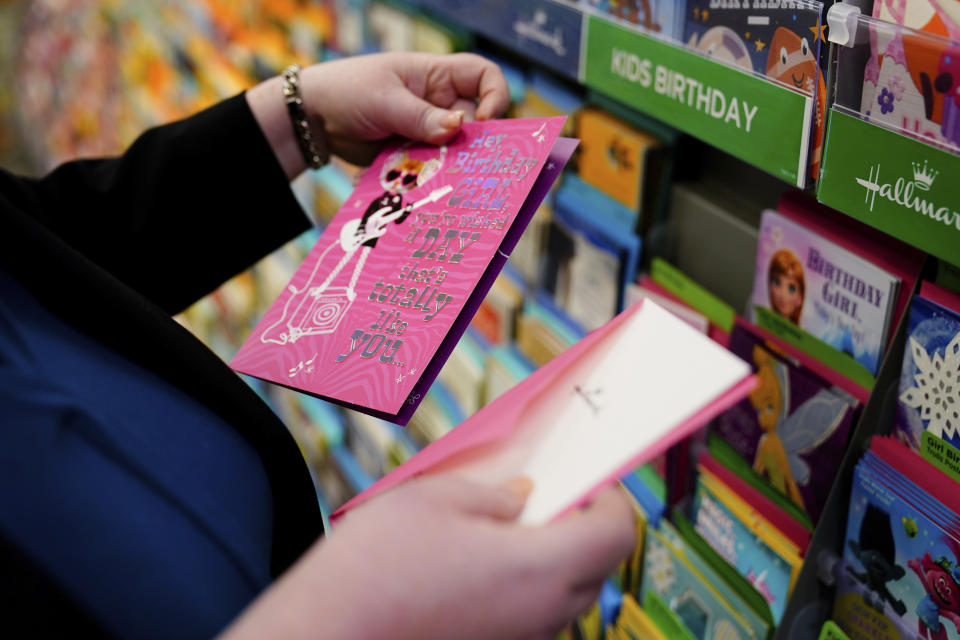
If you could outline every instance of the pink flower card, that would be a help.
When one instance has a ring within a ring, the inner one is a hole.
[[[565,117],[467,122],[454,140],[444,147],[408,144],[392,146],[380,154],[292,278],[229,364],[235,370],[405,425],[421,401],[532,216],[576,146],[576,141],[558,137]]]

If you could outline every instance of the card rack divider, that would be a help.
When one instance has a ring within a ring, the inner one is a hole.
[[[816,526],[799,575],[783,617],[774,635],[774,640],[798,640],[818,637],[823,623],[829,618],[833,602],[835,575],[840,569],[854,469],[868,448],[872,436],[889,434],[892,428],[898,393],[898,386],[907,334],[909,309],[908,305],[894,335],[878,372],[876,385],[855,426],[819,522]],[[936,259],[928,257],[910,296],[917,295],[922,279],[931,279],[936,271]]]

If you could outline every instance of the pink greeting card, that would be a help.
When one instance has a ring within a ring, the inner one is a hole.
[[[332,515],[334,521],[367,500],[407,480],[423,474],[450,473],[480,483],[496,485],[516,475],[528,476],[535,485],[518,520],[528,525],[549,522],[584,502],[605,486],[641,464],[650,461],[747,396],[757,383],[747,363],[647,298],[588,335],[455,428],[385,476]]]
[[[292,278],[229,364],[234,370],[309,393],[404,425],[426,392],[534,212],[577,144],[574,140],[557,138],[565,117],[467,122],[454,140],[444,147],[408,144],[392,146],[379,155]]]

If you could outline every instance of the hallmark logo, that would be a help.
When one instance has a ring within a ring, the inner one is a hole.
[[[547,27],[548,15],[543,9],[537,9],[530,21],[516,20],[513,26],[515,32],[518,36],[527,38],[551,49],[557,56],[562,57],[568,53],[563,41],[563,33],[559,27],[554,27],[553,32],[548,32]]]
[[[874,211],[877,196],[919,214],[960,230],[960,213],[947,206],[938,206],[936,202],[930,201],[920,196],[917,192],[929,192],[940,171],[928,166],[927,160],[922,163],[912,162],[912,178],[898,177],[895,182],[881,182],[881,164],[871,165],[868,178],[855,178],[856,182],[866,190],[864,202],[870,212]]]
[[[928,173],[927,163],[925,160],[922,166],[915,162],[911,163],[913,168],[914,182],[916,187],[924,191],[928,191],[939,173],[939,171],[931,169]]]

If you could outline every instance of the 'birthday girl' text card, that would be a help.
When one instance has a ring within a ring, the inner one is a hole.
[[[283,291],[229,364],[237,371],[292,388],[405,425],[424,396],[525,227],[576,146],[576,140],[557,138],[565,117],[467,122],[454,140],[442,147],[406,143],[392,146],[379,155]]]

